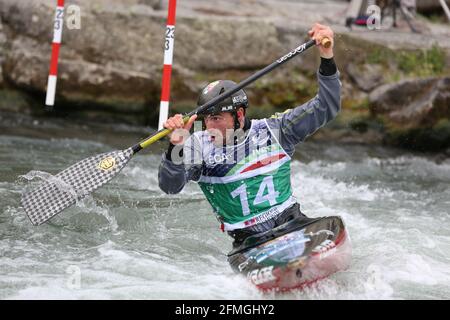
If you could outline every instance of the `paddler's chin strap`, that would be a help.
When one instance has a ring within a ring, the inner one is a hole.
[[[234,123],[234,129],[235,131],[241,129],[240,126],[242,124],[240,124],[237,112],[235,112],[233,113]],[[244,125],[242,129],[245,133],[251,126],[251,120],[246,117],[245,118],[245,113],[244,116]],[[234,138],[234,143],[235,145],[239,143],[238,139],[238,135],[235,135]]]
[[[235,111],[231,114],[233,114],[234,122],[234,130],[236,130],[240,129],[240,125],[241,125],[239,120],[238,113],[241,111]],[[250,128],[251,122],[246,116],[245,118],[245,111],[243,111],[242,115],[244,118],[244,125],[242,129],[245,131],[246,131]]]
[[[237,112],[233,112],[234,124],[234,130],[236,130],[240,129],[240,123],[238,117]]]
[[[244,119],[244,125],[243,130],[246,131],[250,129],[251,125],[251,120],[246,117]]]

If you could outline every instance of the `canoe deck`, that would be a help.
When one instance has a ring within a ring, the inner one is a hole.
[[[234,270],[246,276],[255,286],[264,291],[270,290],[287,291],[305,287],[336,272],[347,269],[351,260],[351,244],[348,233],[342,220],[339,216],[333,216],[317,219],[304,226],[294,225],[290,231],[263,243],[239,252],[229,254],[229,262]]]

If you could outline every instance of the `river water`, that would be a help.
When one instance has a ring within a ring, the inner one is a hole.
[[[294,191],[304,213],[310,216],[339,215],[343,217],[352,239],[353,256],[350,268],[329,277],[306,289],[285,294],[262,294],[241,276],[234,274],[226,260],[226,254],[231,248],[230,238],[219,230],[217,222],[197,185],[189,184],[180,194],[168,196],[158,189],[157,170],[164,144],[159,143],[154,147],[135,156],[116,178],[98,190],[90,197],[52,219],[50,223],[37,227],[32,226],[20,205],[21,193],[30,186],[22,176],[32,170],[46,171],[54,174],[83,159],[97,154],[131,146],[145,136],[147,128],[96,126],[54,119],[40,120],[24,117],[18,118],[3,114],[0,118],[0,299],[396,299],[450,299],[450,158],[428,156],[372,146],[326,144],[309,141],[298,147],[296,160],[292,164],[292,180]]]

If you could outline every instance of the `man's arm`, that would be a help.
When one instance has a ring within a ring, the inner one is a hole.
[[[289,154],[293,154],[295,145],[303,141],[317,130],[336,117],[341,108],[340,100],[341,84],[339,78],[339,73],[333,59],[321,58],[321,65],[317,74],[319,86],[318,94],[308,102],[280,115],[267,119],[269,126],[277,135],[282,146]]]
[[[189,156],[195,156],[199,149],[197,143],[192,143],[192,136],[190,136],[189,131],[197,117],[197,115],[192,115],[186,123],[185,123],[181,114],[174,115],[176,116],[171,117],[164,123],[164,127],[172,131],[169,135],[170,143],[168,150],[163,154],[161,163],[159,167],[158,176],[159,186],[166,194],[174,194],[178,193],[183,189],[185,184],[190,180],[198,180],[200,169],[198,165],[194,165],[197,158],[190,158],[195,160],[191,162],[187,170],[186,168],[184,159],[186,154]]]
[[[170,144],[168,150],[163,154],[161,163],[159,167],[158,176],[159,186],[161,190],[168,194],[175,194],[181,192],[185,185],[190,180],[198,181],[201,171],[201,166],[199,162],[198,144],[190,142],[197,138],[192,138],[187,140],[184,146]],[[193,159],[186,164],[186,159]]]
[[[313,99],[302,105],[279,116],[273,117],[267,120],[269,126],[277,136],[283,148],[292,156],[296,144],[303,141],[310,135],[330,121],[335,118],[340,109],[340,94],[341,84],[339,80],[339,74],[333,58],[334,33],[330,27],[315,23],[308,33],[311,38],[315,40],[321,59],[321,65],[317,74],[319,86],[318,94]],[[326,37],[331,41],[331,46],[326,47],[321,44],[321,40]]]

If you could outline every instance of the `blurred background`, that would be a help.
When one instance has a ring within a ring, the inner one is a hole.
[[[199,90],[214,79],[231,79],[238,82],[305,41],[307,32],[314,22],[331,25],[336,34],[336,62],[341,73],[343,110],[336,121],[314,137],[346,142],[376,143],[423,151],[446,151],[450,144],[449,101],[450,45],[450,23],[439,0],[393,1],[219,0],[179,0],[178,4],[171,92],[171,113],[190,111],[195,107]],[[50,112],[44,108],[45,94],[49,66],[54,13],[56,1],[46,0],[20,1],[0,0],[0,111],[25,114],[35,117],[67,117],[89,121],[157,127],[161,86],[165,29],[168,1],[146,0],[117,0],[71,1],[66,4],[80,6],[81,29],[64,28],[59,63],[56,105]],[[317,90],[316,72],[319,64],[318,53],[312,50],[248,87],[251,103],[250,116],[260,118],[299,105],[314,96]],[[366,26],[367,6],[376,3],[383,12],[383,19],[376,30]]]

